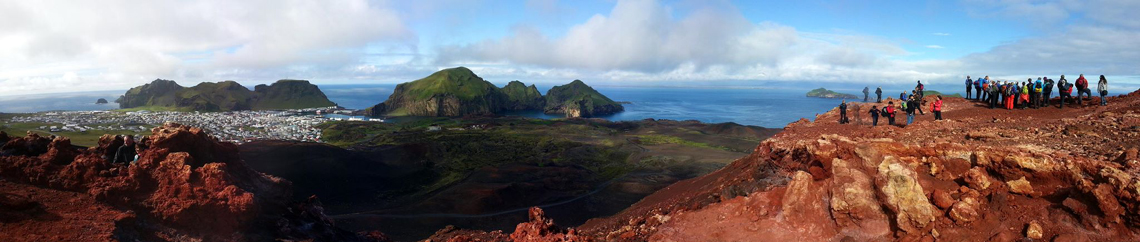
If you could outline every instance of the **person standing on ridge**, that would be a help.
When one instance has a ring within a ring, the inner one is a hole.
[[[907,98],[907,95],[905,91],[904,91],[900,93],[899,99],[903,101],[909,100]]]
[[[1091,92],[1089,89],[1089,85],[1087,81],[1081,73],[1076,81],[1076,86],[1078,94],[1076,98],[1078,107],[1082,104],[1082,93],[1085,99],[1091,99]]]
[[[943,103],[941,95],[938,95],[932,105],[932,109],[935,116],[935,120],[942,120],[942,109]]]
[[[1048,77],[1044,77],[1045,81],[1043,87],[1043,96],[1042,94],[1043,102],[1043,107],[1051,106],[1050,101],[1051,97],[1051,93],[1053,89],[1054,85],[1054,81]]]
[[[924,86],[921,82],[921,80],[918,80],[915,89],[917,95],[916,98],[918,100],[923,100],[924,96]]]
[[[916,97],[912,95],[908,97],[906,106],[907,122],[907,126],[908,126],[913,123],[914,117],[916,110],[919,105],[915,99]]]
[[[881,99],[882,91],[881,86],[880,86],[876,89],[875,93],[877,97],[877,103],[881,103],[882,97]]]
[[[1042,100],[1043,96],[1042,94],[1043,90],[1043,83],[1042,81],[1043,77],[1039,77],[1039,78],[1034,84],[1032,89],[1034,94],[1034,95],[1030,98],[1034,100],[1034,107],[1035,109],[1043,107],[1044,105]]]
[[[988,99],[983,99],[988,105],[989,109],[994,109],[997,105],[996,101],[993,98],[986,98]],[[995,89],[994,87],[990,87],[986,89],[985,92],[990,94],[991,96],[995,93]]]
[[[862,102],[868,102],[869,94],[869,88],[870,87],[866,86],[865,87],[863,90],[864,97],[864,101]]]
[[[1064,75],[1061,75],[1059,80],[1057,84],[1058,92],[1060,98],[1060,102],[1059,109],[1063,109],[1064,105],[1068,100],[1071,95],[1072,88],[1072,84],[1068,83]]]
[[[988,76],[985,76],[984,79],[981,79],[980,84],[981,89],[989,89],[989,86],[996,84],[991,82]],[[990,96],[986,93],[978,92],[981,98],[981,99],[985,99]]]
[[[895,110],[893,101],[889,101],[888,105],[886,106],[884,111],[885,111],[884,115],[888,118],[889,125],[894,126],[895,124],[895,116],[896,110]]]
[[[1101,103],[1100,101],[1100,106],[1106,106],[1107,104],[1106,99],[1108,87],[1107,85],[1108,85],[1107,81],[1104,75],[1100,75],[1100,78],[1098,82],[1098,92],[1100,95]]]
[[[972,89],[974,88],[973,81],[970,76],[967,76],[966,83],[965,81],[966,87],[966,98],[967,100],[972,99]]]
[[[839,123],[842,124],[846,124],[847,122],[847,105],[845,99],[844,99],[839,106],[840,112],[840,116]]]
[[[869,112],[871,115],[872,119],[873,123],[872,121],[873,126],[877,126],[877,123],[881,110],[878,109],[877,106],[872,106],[872,108]]]
[[[1029,107],[1031,105],[1029,97],[1030,95],[1030,86],[1032,82],[1032,81],[1031,77],[1025,83],[1021,85],[1020,95],[1021,109],[1025,109]]]

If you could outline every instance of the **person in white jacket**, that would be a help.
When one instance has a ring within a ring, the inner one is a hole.
[[[1100,78],[1098,82],[1098,92],[1100,95],[1100,101],[1101,99],[1100,105],[1102,106],[1106,106],[1107,104],[1106,100],[1107,92],[1107,81],[1104,75],[1100,75]]]

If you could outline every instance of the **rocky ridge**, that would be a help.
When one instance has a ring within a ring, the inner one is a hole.
[[[1015,241],[1023,239],[1062,241],[1133,241],[1140,237],[1140,165],[1137,156],[1140,138],[1140,92],[1111,98],[1107,107],[1086,106],[1082,108],[1030,110],[989,110],[964,99],[946,98],[945,121],[922,120],[908,127],[839,125],[836,109],[820,115],[815,122],[803,120],[791,124],[774,137],[763,142],[750,154],[711,174],[676,183],[648,197],[615,216],[591,220],[573,230],[547,230],[547,232],[575,236],[562,241],[746,241],[762,238],[773,240],[842,241],[887,240],[910,241]],[[453,232],[435,236],[433,240],[465,241],[502,232]],[[865,109],[872,104],[853,103],[853,110]]]
[[[236,145],[216,141],[200,129],[173,124],[167,124],[153,129],[146,143],[150,148],[140,153],[138,161],[130,165],[112,165],[105,159],[124,143],[121,139],[108,135],[101,138],[98,147],[80,149],[70,145],[69,139],[62,137],[51,139],[32,134],[22,137],[10,137],[0,134],[0,181],[0,222],[0,240],[9,241],[58,240],[99,241],[112,240],[173,241],[203,240],[207,241],[330,240],[362,241],[383,239],[383,234],[360,235],[335,228],[332,220],[324,215],[319,201],[315,196],[300,202],[290,202],[291,186],[289,181],[255,172],[239,159]],[[83,224],[86,229],[54,229]]]

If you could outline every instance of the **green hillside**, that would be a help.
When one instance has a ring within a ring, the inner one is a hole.
[[[526,86],[524,83],[516,80],[509,83],[500,90],[507,96],[509,102],[507,108],[514,110],[535,110],[543,108],[545,103],[545,100],[535,85]]]
[[[603,115],[618,112],[624,110],[620,103],[615,102],[597,91],[580,80],[575,80],[569,84],[553,87],[547,92],[544,112],[549,113],[559,113],[566,114],[571,117],[589,117],[597,115]]]

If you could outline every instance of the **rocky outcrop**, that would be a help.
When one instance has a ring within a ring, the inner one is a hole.
[[[517,81],[512,81],[502,88],[501,91],[508,97],[507,110],[519,111],[522,110],[541,110],[545,105],[545,100],[544,98],[535,85],[526,86],[523,82]]]
[[[336,106],[317,87],[304,80],[281,80],[271,85],[259,85],[252,91],[236,82],[232,81],[225,81],[216,83],[204,82],[192,87],[183,87],[172,81],[159,79],[148,84],[130,89],[117,100],[121,108],[154,107],[161,107],[193,111],[223,111],[256,110],[295,109]]]
[[[105,104],[109,103],[107,99],[103,98],[100,98],[94,103],[99,104]]]
[[[550,114],[564,114],[568,117],[591,117],[611,114],[623,111],[625,107],[603,95],[579,80],[575,80],[568,84],[560,86],[555,86],[548,91],[546,96],[544,112]]]
[[[236,146],[230,143],[219,143],[200,129],[173,124],[168,124],[154,129],[146,144],[149,148],[141,152],[138,161],[129,165],[113,165],[103,156],[122,143],[114,136],[104,136],[96,147],[81,150],[71,146],[67,138],[59,137],[52,140],[32,135],[6,142],[0,161],[0,183],[21,183],[47,187],[30,189],[46,189],[77,192],[90,196],[82,199],[92,199],[87,203],[108,205],[120,210],[118,215],[106,215],[98,212],[63,214],[65,220],[93,216],[115,216],[107,219],[115,229],[110,236],[116,240],[178,241],[185,240],[232,241],[295,240],[365,240],[355,234],[337,229],[329,218],[325,217],[315,198],[299,203],[290,202],[291,190],[289,181],[256,172],[249,168],[238,158]],[[36,231],[37,223],[8,224],[13,231]],[[29,238],[30,234],[5,233],[2,237]],[[107,240],[102,238],[79,236],[79,240]],[[80,231],[55,231],[63,235]],[[0,207],[0,214],[4,214],[6,207]],[[69,209],[64,206],[51,209]]]

